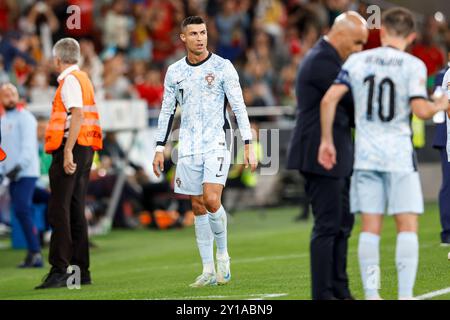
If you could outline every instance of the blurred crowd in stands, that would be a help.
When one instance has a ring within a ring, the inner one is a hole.
[[[366,5],[363,1],[341,0],[133,0],[94,1],[90,0],[72,0],[22,1],[0,0],[0,31],[2,38],[0,44],[0,83],[9,80],[18,86],[21,96],[31,103],[46,103],[52,99],[57,76],[53,70],[51,59],[51,47],[54,42],[64,36],[71,36],[81,41],[82,59],[81,68],[89,73],[95,85],[97,94],[106,99],[122,99],[138,97],[146,100],[149,108],[159,108],[163,93],[163,78],[166,67],[184,55],[184,47],[179,38],[179,24],[188,15],[204,15],[208,22],[208,41],[210,50],[232,61],[239,71],[247,106],[295,105],[294,84],[297,66],[307,51],[328,28],[339,13],[348,9],[356,10],[367,17]],[[450,37],[445,17],[439,21],[433,17],[423,17],[420,35],[412,49],[412,53],[424,60],[431,76],[445,64],[443,48]],[[80,28],[71,29],[67,28],[67,20],[74,11],[66,8],[75,4],[81,9]],[[367,47],[379,46],[378,30],[373,30]]]
[[[79,40],[82,54],[81,69],[89,73],[99,99],[145,99],[149,109],[160,109],[164,89],[163,82],[166,67],[185,55],[184,45],[179,39],[180,23],[186,16],[199,15],[207,19],[209,50],[232,61],[239,73],[246,106],[296,106],[295,83],[297,67],[306,53],[329,28],[338,14],[349,9],[355,10],[368,17],[366,1],[338,0],[115,0],[108,1],[80,0],[0,0],[0,83],[10,82],[17,86],[23,104],[44,104],[50,107],[57,84],[57,74],[53,66],[51,48],[58,39],[69,36]],[[129,175],[120,199],[114,222],[116,227],[134,227],[139,224],[153,224],[155,219],[154,212],[161,208],[170,211],[172,198],[164,197],[171,191],[170,169],[167,182],[156,184],[150,181],[140,166],[131,164],[133,174]],[[97,155],[89,191],[90,201],[86,212],[94,221],[98,211],[104,213],[119,171],[117,165],[125,154],[118,143],[114,133],[107,133],[105,143],[105,149]],[[422,17],[418,39],[410,50],[427,64],[431,84],[434,75],[447,63],[444,49],[450,40],[449,22],[436,16]],[[48,188],[47,176],[50,158],[40,149],[42,179],[39,187]],[[81,9],[80,28],[67,28],[67,20],[76,11],[69,9],[74,4]],[[379,30],[372,29],[366,48],[379,47]],[[179,196],[177,209],[184,217],[189,211],[189,201]],[[46,119],[39,118],[39,138],[42,142]],[[151,212],[153,215],[142,215],[136,220],[137,212]],[[185,219],[177,225],[189,224],[190,219]],[[153,127],[157,121],[150,119],[148,124]]]

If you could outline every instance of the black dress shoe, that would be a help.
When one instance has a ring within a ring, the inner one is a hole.
[[[90,285],[92,284],[92,280],[91,280],[90,276],[88,277],[81,277],[81,279],[80,284],[83,285]]]
[[[92,282],[91,278],[90,271],[81,270],[81,275],[80,284],[83,285],[88,285],[92,284]]]
[[[333,293],[336,298],[340,300],[356,300],[351,293],[349,289],[350,288],[344,287],[346,288],[334,288]]]
[[[68,286],[67,285],[67,280],[69,275],[64,273],[51,272],[44,278],[43,283],[38,286],[34,288],[37,289],[58,288],[59,288]]]

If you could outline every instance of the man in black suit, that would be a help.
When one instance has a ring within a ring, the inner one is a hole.
[[[304,58],[299,68],[296,86],[296,93],[298,104],[296,125],[289,145],[287,169],[299,169],[306,181],[306,193],[311,202],[314,220],[310,246],[311,261],[312,299],[353,299],[349,289],[346,267],[348,241],[354,222],[354,218],[349,209],[349,189],[353,163],[353,146],[351,132],[353,124],[353,101],[350,93],[341,100],[336,113],[336,119],[334,125],[334,140],[338,151],[337,165],[330,171],[326,171],[318,162],[317,158],[320,141],[320,101],[337,76],[343,63],[351,53],[361,51],[368,37],[366,21],[356,12],[349,11],[337,17],[328,35],[320,39]]]

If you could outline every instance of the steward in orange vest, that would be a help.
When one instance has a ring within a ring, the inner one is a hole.
[[[93,86],[86,73],[78,70],[74,70],[70,74],[76,77],[80,84],[82,91],[83,109],[82,107],[83,121],[77,141],[79,145],[92,147],[95,151],[102,149],[102,132],[99,120],[99,116],[95,102]],[[52,106],[52,112],[46,132],[45,139],[45,153],[51,153],[56,150],[61,146],[65,132],[69,130],[65,125],[68,114],[61,98],[61,90],[64,83],[64,79],[59,82],[59,83]]]

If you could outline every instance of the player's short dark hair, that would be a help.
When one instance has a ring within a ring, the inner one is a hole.
[[[182,21],[181,26],[181,31],[185,31],[184,30],[188,25],[195,24],[199,25],[200,24],[206,24],[205,20],[202,17],[198,16],[189,16]]]
[[[395,36],[406,37],[415,31],[415,22],[414,17],[411,11],[405,8],[400,7],[396,7],[388,10],[383,13],[382,18],[382,24],[387,30],[391,34]]]

